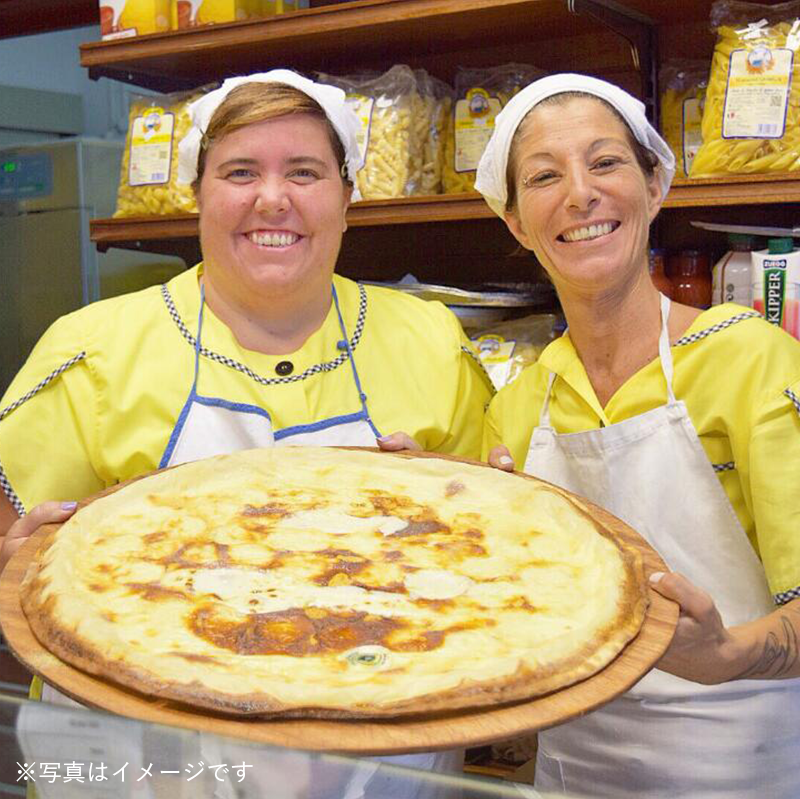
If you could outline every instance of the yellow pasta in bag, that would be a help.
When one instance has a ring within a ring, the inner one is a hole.
[[[455,83],[455,99],[447,136],[443,174],[444,193],[453,193],[473,191],[478,163],[494,128],[494,119],[507,102],[525,86],[546,73],[532,66],[523,64],[508,64],[489,69],[471,68],[460,68],[456,74]]]
[[[708,62],[681,61],[668,61],[662,68],[660,76],[661,90],[661,127],[663,136],[676,157],[676,177],[687,177],[694,159],[702,143],[702,117],[708,80]]]
[[[727,0],[719,0],[712,7],[711,20],[717,36],[702,122],[702,144],[691,167],[690,178],[739,174],[787,172],[800,169],[800,14],[800,0],[770,6]]]
[[[363,200],[407,197],[416,192],[421,179],[422,162],[420,132],[426,127],[424,118],[415,123],[414,112],[421,113],[425,108],[417,93],[417,81],[413,71],[407,65],[395,65],[384,74],[375,76],[371,73],[347,76],[333,76],[318,72],[318,80],[342,88],[361,123],[358,140],[361,157],[361,165],[357,173],[357,184]]]
[[[420,69],[415,71],[419,101],[419,110],[415,115],[415,121],[421,141],[420,153],[421,161],[418,184],[413,194],[429,195],[441,193],[442,187],[442,175],[447,129],[452,101],[452,90],[448,85]]]
[[[171,215],[198,211],[191,186],[178,183],[178,144],[192,125],[187,110],[188,105],[204,93],[205,88],[191,92],[151,96],[137,95],[132,99],[129,115],[129,125],[125,150],[123,154],[115,217],[127,217],[147,215]]]

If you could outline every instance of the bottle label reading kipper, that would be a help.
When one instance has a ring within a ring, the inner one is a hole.
[[[764,311],[766,320],[778,326],[782,326],[786,293],[786,278],[788,261],[784,258],[765,258],[763,262],[764,298]]]

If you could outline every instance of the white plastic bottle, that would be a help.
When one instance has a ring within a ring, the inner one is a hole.
[[[730,233],[728,237],[729,251],[713,266],[712,306],[728,302],[732,302],[752,308],[752,286],[751,267],[752,263],[751,252],[756,249],[756,241],[754,237],[746,235]]]

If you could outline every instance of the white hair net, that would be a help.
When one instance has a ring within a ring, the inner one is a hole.
[[[356,178],[359,162],[359,153],[356,136],[359,124],[356,114],[346,102],[345,93],[340,88],[315,82],[290,70],[277,69],[267,72],[226,79],[220,87],[190,104],[188,110],[192,124],[189,130],[179,144],[178,182],[190,185],[197,177],[198,160],[204,135],[215,111],[234,88],[250,82],[275,83],[292,86],[315,100],[322,108],[342,143],[345,153],[347,176],[354,186],[353,200],[359,199]]]
[[[604,100],[616,109],[627,123],[635,138],[656,156],[660,165],[657,175],[662,191],[662,196],[666,196],[675,171],[675,158],[670,148],[646,118],[644,105],[640,101],[613,84],[585,75],[565,73],[547,76],[530,84],[511,99],[496,118],[494,130],[479,163],[475,186],[495,213],[503,217],[508,196],[506,175],[510,148],[515,132],[529,111],[546,98],[566,92],[581,92],[593,95]]]

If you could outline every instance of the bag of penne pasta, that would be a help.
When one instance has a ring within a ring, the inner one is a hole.
[[[660,123],[662,135],[674,153],[676,160],[676,177],[684,178],[688,176],[695,157],[702,143],[702,118],[708,81],[709,63],[705,61],[675,60],[667,61],[660,70],[661,105]]]
[[[734,0],[717,0],[712,7],[711,24],[717,35],[702,121],[702,144],[695,157],[688,175],[692,178],[744,174],[790,172],[800,168],[800,0],[793,0],[775,5],[765,5]]]

